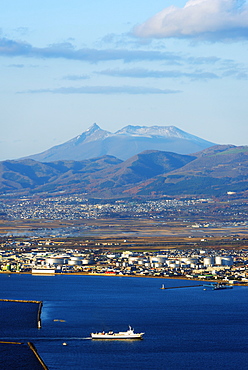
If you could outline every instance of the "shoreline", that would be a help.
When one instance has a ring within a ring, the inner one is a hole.
[[[0,274],[9,274],[7,275],[16,274],[14,275],[23,274],[27,274],[35,276],[58,276],[62,275],[67,276],[65,275],[76,276],[94,276],[115,277],[125,277],[130,278],[128,277],[147,278],[163,279],[182,280],[195,282],[194,281],[205,283],[209,282],[222,283],[226,283],[230,285],[228,281],[223,280],[209,279],[196,279],[198,278],[191,279],[184,276],[160,276],[144,275],[140,274],[128,275],[123,275],[111,273],[112,274],[100,273],[90,273],[80,272],[70,273],[72,272],[66,273],[57,273],[51,274],[47,273],[36,274],[32,274],[32,272],[25,272],[5,271],[0,271]],[[239,283],[231,284],[233,287],[234,286],[248,286],[248,282],[237,282]]]

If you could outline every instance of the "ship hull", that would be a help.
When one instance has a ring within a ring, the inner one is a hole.
[[[92,339],[111,340],[126,340],[143,339],[143,337],[144,333],[135,333],[133,329],[129,325],[129,330],[125,332],[121,332],[115,333],[111,331],[106,333],[105,332],[91,333],[91,337]]]
[[[130,340],[139,339],[143,339],[142,334],[130,335],[121,335],[115,334],[111,335],[105,334],[91,334],[91,338],[93,339],[110,340]]]

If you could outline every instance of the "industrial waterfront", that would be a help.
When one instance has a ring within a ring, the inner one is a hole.
[[[205,249],[193,248],[187,249],[173,248],[154,251],[110,250],[107,246],[99,248],[97,244],[94,249],[57,246],[49,241],[43,241],[43,243],[21,242],[2,245],[0,252],[0,272],[11,273],[54,274],[78,274],[120,276],[139,276],[169,278],[179,278],[188,279],[225,281],[231,284],[248,284],[248,250],[244,248],[236,250],[207,248]]]

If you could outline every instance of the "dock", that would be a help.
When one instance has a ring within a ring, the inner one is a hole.
[[[203,286],[203,284],[196,284],[198,285],[193,285],[181,286],[169,287],[165,287],[163,284],[162,287],[160,289],[164,290],[173,289],[187,288],[198,287]]]

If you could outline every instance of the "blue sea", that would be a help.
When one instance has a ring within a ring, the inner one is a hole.
[[[236,287],[232,289],[215,291],[193,286],[200,282],[154,278],[117,277],[64,275],[52,276],[36,276],[20,274],[0,274],[0,298],[10,299],[43,300],[42,319],[42,328],[38,329],[31,318],[28,322],[22,309],[19,325],[12,328],[7,325],[1,325],[0,340],[33,342],[43,360],[50,370],[76,370],[89,369],[93,370],[110,369],[174,370],[223,369],[246,369],[248,362],[248,287]],[[103,330],[125,331],[129,325],[133,326],[136,332],[145,332],[144,339],[139,341],[92,341],[89,337],[91,332]],[[161,290],[162,283],[167,287],[191,285],[188,288]],[[3,323],[10,313],[6,314],[6,310],[1,308],[0,315],[0,322]],[[30,310],[27,305],[27,316]]]

